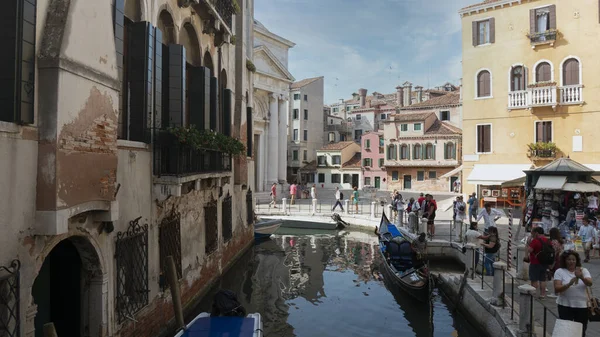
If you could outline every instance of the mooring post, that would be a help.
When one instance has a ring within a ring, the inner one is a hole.
[[[490,304],[497,306],[503,306],[505,298],[504,295],[504,274],[507,268],[506,263],[500,261],[493,263],[494,272],[493,281],[493,297]]]
[[[473,280],[474,277],[476,265],[475,260],[475,251],[476,247],[475,244],[469,243],[465,244],[466,250],[466,255],[467,259],[466,264],[468,270]]]
[[[349,214],[349,205],[350,207],[349,200],[347,199],[345,200],[344,201],[344,214],[347,215]]]
[[[183,316],[183,311],[182,307],[178,277],[175,264],[173,257],[169,255],[167,258],[167,276],[171,293],[172,300],[176,323],[178,329],[185,329],[185,324]]]
[[[58,337],[54,324],[51,322],[43,325],[43,333],[44,337]]]
[[[533,331],[533,322],[532,318],[533,316],[532,297],[536,290],[533,286],[527,284],[519,286],[519,310],[519,331],[521,336],[526,336],[530,335]]]
[[[529,256],[529,254],[526,249],[526,245],[519,245],[517,248],[518,252],[517,256],[518,256],[516,267],[517,268],[516,273],[518,278],[522,280],[528,280],[528,272],[525,267],[525,263],[523,260],[524,258]]]
[[[371,205],[370,214],[371,218],[375,218],[376,203],[374,200],[372,203],[371,201]]]
[[[287,214],[287,198],[282,198],[282,202],[281,207],[284,214]]]

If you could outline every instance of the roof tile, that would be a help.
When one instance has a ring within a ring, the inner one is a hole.
[[[460,104],[460,93],[456,92],[451,92],[447,94],[439,97],[432,98],[426,101],[414,104],[400,108],[402,110],[411,110],[411,109],[435,107],[452,105],[456,105]]]
[[[361,154],[362,153],[358,152],[354,154],[354,155],[351,159],[344,163],[343,162],[342,168],[344,169],[361,168]]]
[[[297,89],[301,88],[318,80],[324,78],[322,75],[321,77],[309,78],[305,79],[295,82],[291,85],[291,89]]]
[[[320,149],[318,150],[321,151],[330,151],[341,150],[355,143],[354,141],[342,141],[344,142],[331,143],[324,146]]]

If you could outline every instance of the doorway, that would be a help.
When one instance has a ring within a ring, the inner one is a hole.
[[[352,174],[352,187],[357,187],[358,189],[359,185],[359,175],[357,174]]]
[[[411,175],[404,175],[404,181],[403,186],[404,190],[409,190],[411,189],[411,185],[412,179]]]
[[[449,190],[450,192],[454,192],[454,184],[458,179],[458,177],[451,177],[450,180],[450,185]]]
[[[379,177],[375,177],[375,188],[380,189],[381,187],[381,178]]]

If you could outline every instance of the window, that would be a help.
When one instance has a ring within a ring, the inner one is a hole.
[[[372,159],[370,158],[364,158],[363,161],[363,166],[368,167],[372,167]]]
[[[383,168],[384,166],[384,160],[385,159],[381,158],[378,160],[378,164],[380,168]]]
[[[365,177],[364,180],[364,185],[366,186],[370,186],[371,184],[371,178],[369,177]]]
[[[357,114],[355,118],[357,119],[355,120],[361,120],[362,116],[359,114]]]
[[[385,147],[381,146],[379,148],[379,154],[384,154],[384,148]]]
[[[417,171],[417,181],[424,181],[424,176],[425,172],[423,171]]]
[[[379,137],[379,146],[382,147],[384,146],[384,139],[383,137]]]
[[[349,112],[350,111],[350,107],[348,106],[346,106],[346,111]]]
[[[331,174],[331,183],[335,183],[337,184],[341,183],[341,175],[339,174]]]
[[[336,107],[334,107],[332,111],[334,112],[338,112],[338,108]]]
[[[308,132],[307,130],[303,130],[303,140],[306,141],[308,140]]]
[[[389,160],[393,160],[397,159],[396,145],[390,145],[388,146],[388,150],[387,159]]]
[[[328,137],[329,142],[335,142],[335,133],[333,132],[329,132]]]
[[[318,176],[318,182],[321,183],[325,183],[325,174],[323,173],[319,173]]]
[[[307,174],[306,177],[308,183],[313,183],[315,182],[315,178],[314,174]]]
[[[334,122],[333,119],[330,119],[330,125],[333,125]]]
[[[307,157],[307,150],[304,150],[303,153],[303,161],[307,161],[308,160]]]
[[[426,159],[430,160],[435,159],[435,147],[431,144],[427,144],[425,147],[425,159]]]
[[[365,148],[368,149],[370,149],[370,139],[366,139],[364,143],[365,144]]]
[[[421,144],[415,144],[413,150],[413,159],[422,159],[422,148]]]
[[[556,29],[556,5],[552,5],[542,8],[538,8],[530,10],[530,33],[543,33],[549,30]],[[545,40],[545,35],[541,40]]]
[[[387,117],[387,115],[385,114],[381,114],[381,120],[385,120]]]
[[[552,80],[552,76],[551,65],[547,62],[540,62],[535,69],[535,72],[536,82],[549,82]]]
[[[293,118],[294,120],[298,120],[299,118],[299,109],[293,109]]]
[[[304,95],[304,101],[308,101],[308,95]]]
[[[491,97],[491,73],[487,70],[483,70],[478,73],[477,78],[477,97]]]
[[[429,179],[436,179],[437,177],[437,172],[435,171],[429,171]]]
[[[298,141],[299,135],[299,131],[298,129],[294,129],[293,132],[293,139],[294,141]]]
[[[333,155],[332,157],[332,161],[333,165],[341,165],[341,155]]]
[[[304,111],[304,120],[308,120],[308,111],[306,108]]]
[[[441,111],[440,114],[440,120],[443,121],[449,121],[450,119],[450,111]]]
[[[511,68],[511,91],[521,91],[526,89],[526,72],[523,66],[515,66]]]
[[[36,0],[12,0],[3,2],[3,12],[2,16],[3,28],[0,34],[5,49],[2,53],[3,57],[0,58],[0,71],[2,75],[1,98],[0,120],[8,122],[30,124],[34,122],[35,61],[36,29]],[[121,25],[121,32],[124,30]]]
[[[355,130],[355,132],[354,139],[356,140],[360,140],[362,135],[362,130]]]
[[[416,131],[420,131],[421,129],[421,123],[415,123],[413,126],[413,130]]]
[[[449,142],[445,144],[444,149],[444,159],[456,159],[456,148],[454,143],[450,142]]]
[[[535,124],[535,141],[536,143],[540,142],[547,143],[552,142],[552,122],[550,121],[536,121]]]
[[[292,159],[293,161],[297,161],[298,159],[298,150],[293,150],[292,153]]]
[[[563,63],[562,70],[562,83],[564,86],[575,85],[581,85],[580,72],[580,63],[577,59],[573,58],[569,58]]]
[[[398,171],[393,171],[392,174],[392,181],[398,181],[398,177],[399,177]]]
[[[491,153],[491,124],[485,124],[483,125],[477,125],[476,134],[477,132],[477,153]]]
[[[321,155],[317,157],[317,161],[319,166],[325,166],[327,164],[326,160],[326,156],[322,155]]]
[[[408,160],[410,157],[409,153],[409,149],[408,145],[401,145],[400,150],[400,159],[404,160]]]
[[[472,24],[472,40],[473,46],[484,45],[490,43],[495,43],[495,19],[493,18],[480,21],[474,21]]]
[[[300,100],[300,95],[299,93],[295,93],[293,96],[294,100]]]
[[[404,131],[408,131],[408,124],[401,124],[401,131],[406,132]]]
[[[350,183],[352,182],[351,175],[349,174],[343,174],[343,183],[351,184]]]

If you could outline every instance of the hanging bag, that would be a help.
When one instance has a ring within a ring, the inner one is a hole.
[[[588,318],[590,322],[599,322],[600,320],[600,299],[596,298],[593,297],[591,291],[590,287],[586,287],[586,292],[588,299],[588,307],[589,311],[588,314]]]

